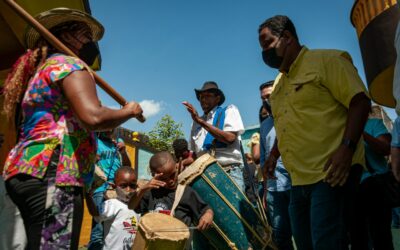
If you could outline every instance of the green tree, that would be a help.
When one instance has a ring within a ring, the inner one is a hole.
[[[172,144],[175,139],[180,138],[184,136],[182,129],[182,123],[178,123],[173,120],[171,116],[167,114],[160,119],[155,126],[147,135],[149,138],[148,144],[153,148],[160,151],[166,151],[173,152]]]

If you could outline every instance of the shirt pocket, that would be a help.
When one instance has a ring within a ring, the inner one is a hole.
[[[277,96],[281,93],[282,89],[282,83],[279,83],[279,84],[275,86],[271,95],[269,99],[270,104],[272,109],[272,115],[276,118],[278,118],[280,115],[280,110],[283,104],[283,100]]]
[[[191,136],[193,140],[197,141],[201,136],[203,132],[202,129],[202,127],[200,125],[196,124],[193,131]]]
[[[314,74],[310,74],[302,77],[299,77],[291,81],[291,86],[292,98],[290,98],[293,105],[300,108],[304,108],[309,107],[313,105],[318,104],[318,100],[320,99],[321,90],[319,84],[319,79],[318,75]]]

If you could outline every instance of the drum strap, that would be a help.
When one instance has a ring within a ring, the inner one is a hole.
[[[175,198],[174,201],[171,211],[170,215],[174,217],[175,211],[182,197],[186,187],[186,185],[178,184],[175,194]]]

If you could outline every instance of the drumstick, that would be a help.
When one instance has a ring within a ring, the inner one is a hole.
[[[259,196],[258,195],[257,200],[259,212],[263,221],[268,224],[267,219],[267,217],[265,211],[263,207],[262,202]]]

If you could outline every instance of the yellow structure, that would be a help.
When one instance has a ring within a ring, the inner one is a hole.
[[[394,66],[396,59],[396,52],[394,46],[394,40],[396,28],[400,17],[399,7],[397,5],[397,0],[356,0],[351,11],[351,21],[356,29],[359,40],[367,81],[371,98],[377,103],[386,106],[391,107],[395,107],[395,101],[392,92],[392,87],[394,70]]]

